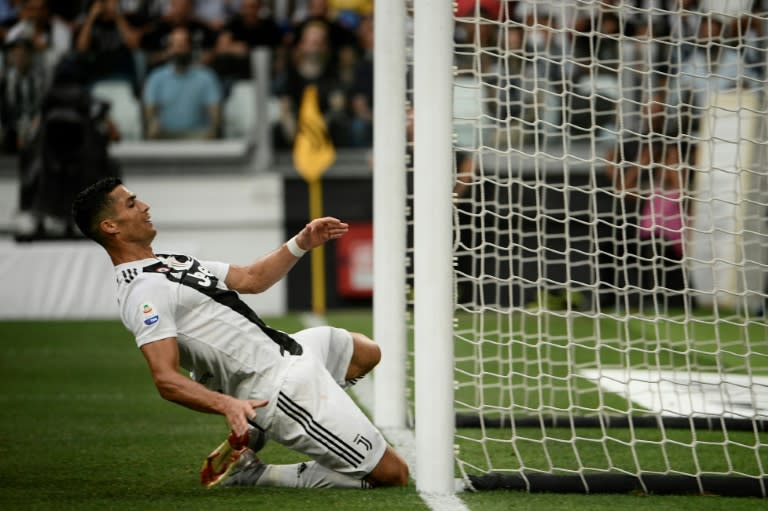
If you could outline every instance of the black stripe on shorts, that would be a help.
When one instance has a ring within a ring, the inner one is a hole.
[[[309,436],[349,463],[353,468],[357,468],[365,457],[353,447],[345,442],[326,428],[314,420],[311,413],[293,401],[282,392],[278,394],[277,407],[287,415],[300,424]]]

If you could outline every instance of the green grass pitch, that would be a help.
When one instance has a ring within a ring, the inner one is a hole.
[[[644,369],[673,369],[682,374],[697,370],[714,373],[768,375],[768,330],[762,321],[720,317],[717,321],[701,312],[687,322],[676,319],[674,314],[664,317],[635,315],[627,322],[604,316],[553,313],[517,312],[511,314],[458,315],[456,350],[457,411],[471,415],[482,407],[485,417],[533,416],[530,410],[545,409],[553,416],[588,415],[602,406],[606,415],[627,416],[630,404],[618,395],[601,392],[593,380],[579,376],[579,369],[634,367],[642,377]],[[473,466],[489,469],[552,471],[553,466],[563,474],[583,468],[598,470],[608,467],[628,473],[649,472],[763,474],[768,466],[768,434],[751,431],[691,431],[686,429],[626,428],[602,430],[598,428],[509,427],[484,431],[479,428],[459,430],[462,458],[467,458]],[[634,403],[632,415],[640,415],[643,411]]]
[[[228,489],[205,490],[198,484],[198,471],[203,458],[226,436],[226,426],[222,417],[197,413],[162,400],[155,390],[144,361],[129,333],[117,321],[60,321],[42,322],[0,321],[0,401],[0,508],[10,510],[203,510],[208,511],[240,509],[389,510],[429,509],[412,485],[403,489],[353,490]],[[678,510],[765,510],[766,500],[692,496],[584,495],[529,494],[518,492],[461,493],[461,497],[470,510],[633,510],[642,505],[645,511]],[[371,315],[363,310],[328,314],[328,323],[371,333]],[[261,454],[267,462],[290,463],[302,459],[298,455],[271,443]],[[267,319],[270,324],[288,331],[301,328],[298,316]]]

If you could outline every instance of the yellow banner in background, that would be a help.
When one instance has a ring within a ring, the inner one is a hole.
[[[293,149],[293,155],[294,165],[300,175],[308,182],[317,181],[334,162],[336,157],[335,147],[332,142],[324,119],[319,107],[317,86],[313,85],[307,85],[304,90],[298,116],[298,131],[295,138]]]
[[[293,149],[294,167],[308,184],[310,220],[323,216],[321,177],[334,162],[336,157],[335,148],[331,140],[326,124],[319,106],[317,86],[308,84],[304,90],[298,116],[298,131],[295,138]],[[314,314],[322,316],[326,311],[326,292],[324,246],[320,245],[311,251],[312,299],[312,307]]]

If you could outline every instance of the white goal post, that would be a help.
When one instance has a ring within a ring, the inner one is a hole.
[[[689,493],[768,497],[768,49],[768,6],[761,1],[573,0],[395,0],[375,3],[374,246],[374,337],[382,344],[383,358],[375,373],[375,422],[385,429],[415,429],[417,489],[428,494],[452,494],[457,477],[468,490],[505,489],[532,491]],[[409,144],[408,115],[413,115],[412,152]]]

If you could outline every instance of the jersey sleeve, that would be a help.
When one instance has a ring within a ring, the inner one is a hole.
[[[172,294],[172,289],[164,277],[148,277],[135,282],[131,291],[124,303],[121,313],[125,325],[133,334],[139,348],[145,344],[177,335],[177,328],[175,320],[175,298]]]
[[[200,264],[207,270],[215,277],[217,278],[221,285],[221,287],[225,287],[225,280],[229,271],[230,265],[227,263],[215,261],[200,261]]]

